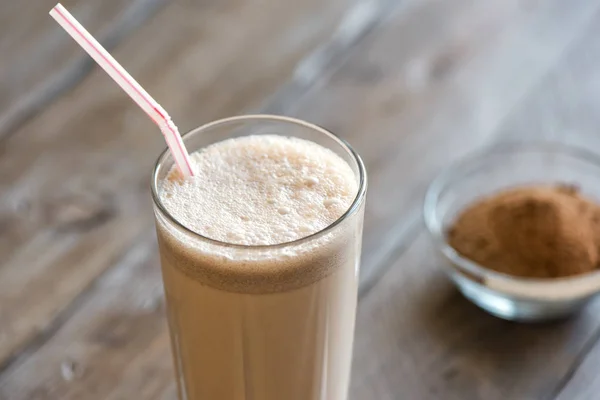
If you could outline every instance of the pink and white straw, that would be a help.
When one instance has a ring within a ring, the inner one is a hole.
[[[59,3],[49,13],[73,38],[117,83],[150,117],[159,127],[163,134],[177,166],[185,176],[193,176],[194,174],[190,158],[177,128],[167,113],[131,76],[76,19]]]

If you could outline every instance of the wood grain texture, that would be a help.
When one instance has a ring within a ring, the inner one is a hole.
[[[369,36],[321,88],[288,112],[318,123],[341,135],[351,143],[363,157],[370,175],[370,190],[365,219],[365,239],[363,249],[363,291],[368,289],[401,248],[404,240],[414,234],[425,188],[434,175],[450,162],[457,159],[490,140],[507,115],[529,91],[537,87],[565,52],[569,45],[581,35],[592,21],[598,5],[589,1],[564,2],[560,1],[538,2],[525,1],[493,2],[457,1],[449,2],[421,2],[411,15],[402,14],[385,25],[381,32]]]
[[[80,81],[92,69],[93,63],[52,18],[47,13],[56,4],[56,0],[41,0],[32,2],[5,1],[0,4],[0,52],[3,56],[0,65],[0,137],[8,134],[58,96]],[[164,0],[139,0],[131,1],[119,0],[97,1],[67,0],[62,3],[109,49],[113,47],[129,33],[151,16],[167,1]]]
[[[440,261],[433,255],[434,250],[419,224],[416,240],[363,299],[359,308],[352,389],[355,398],[397,399],[399,395],[408,399],[523,399],[597,399],[600,385],[596,379],[599,357],[600,321],[600,301],[596,300],[572,319],[549,324],[527,325],[505,322],[489,316],[466,301],[443,275]],[[487,138],[491,141],[523,141],[547,139],[576,144],[600,152],[600,143],[594,130],[598,119],[596,108],[598,96],[592,85],[599,77],[600,48],[595,39],[600,32],[597,22],[600,16],[595,15],[592,23],[580,34],[580,38],[566,51],[561,62],[551,68],[530,93],[520,99],[507,116]]]
[[[53,335],[43,347],[33,353],[24,364],[17,366],[0,378],[0,400],[26,399],[31,400],[54,399],[68,400],[83,399],[146,399],[175,398],[169,343],[164,320],[165,316],[162,304],[162,286],[157,251],[152,240],[146,240],[133,247],[117,265],[99,279],[79,302],[79,306],[66,325]]]
[[[600,347],[598,343],[600,339],[600,330],[596,330],[596,334],[590,338],[585,344],[585,350],[578,353],[579,356],[573,366],[561,381],[562,385],[559,385],[556,390],[556,400],[596,400],[600,391],[600,377],[598,373],[598,367],[600,364]]]
[[[444,275],[441,264],[428,238],[421,227],[416,239],[407,252],[395,261],[392,267],[365,297],[359,306],[352,380],[352,399],[366,399],[375,398],[381,400],[409,399],[454,400],[518,400],[551,399],[557,386],[576,360],[578,354],[599,324],[600,302],[592,303],[580,314],[567,321],[544,324],[521,324],[504,321],[487,314],[463,298]],[[580,399],[573,396],[568,399]]]
[[[18,364],[20,351],[28,344],[39,348],[77,308],[77,297],[100,275],[125,255],[141,235],[153,229],[151,203],[148,191],[149,176],[155,159],[164,146],[162,136],[146,117],[101,70],[96,68],[89,78],[20,129],[0,142],[0,189],[3,194],[0,204],[0,365]],[[290,75],[299,59],[330,33],[345,7],[345,0],[328,2],[248,2],[232,0],[216,2],[172,2],[114,52],[115,56],[168,110],[184,131],[212,119],[238,113],[259,103]]]
[[[599,85],[600,81],[600,44],[594,39],[600,32],[598,25],[594,24],[590,30],[585,33],[585,38],[571,51],[566,61],[548,76],[543,85],[524,99],[522,106],[516,109],[500,130],[498,140],[503,141],[526,140],[551,140],[582,147],[600,154],[600,138],[597,134],[597,128],[600,121],[598,106],[600,99]],[[600,391],[600,381],[598,381],[598,367],[600,363],[600,322],[598,318],[597,306],[594,307],[595,314],[588,311],[586,313],[594,325],[579,345],[579,349],[572,355],[570,367],[554,386],[552,396],[547,397],[563,400],[572,399],[582,400],[598,398]]]
[[[284,114],[299,102],[321,83],[327,81],[333,71],[345,60],[351,49],[369,33],[376,29],[387,19],[395,13],[401,12],[410,13],[410,9],[418,3],[414,0],[405,0],[400,3],[394,0],[359,0],[353,2],[347,9],[332,35],[322,43],[296,66],[293,76],[260,106],[260,112],[271,114]]]

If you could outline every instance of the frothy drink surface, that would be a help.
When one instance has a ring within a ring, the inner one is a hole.
[[[297,243],[267,248],[238,248],[202,240],[178,229],[158,214],[157,226],[173,348],[180,396],[184,400],[227,399],[296,400],[346,400],[355,315],[357,274],[362,226],[362,209],[322,236]],[[293,241],[323,230],[346,212],[356,196],[358,188],[357,177],[348,164],[333,152],[313,142],[273,135],[259,135],[226,140],[207,147],[192,155],[196,170],[194,178],[183,179],[173,170],[159,188],[159,195],[164,206],[179,223],[200,235],[223,242],[242,245],[274,245]]]
[[[306,140],[269,135],[260,135],[227,140],[213,145],[192,155],[198,173],[192,178],[181,182],[177,180],[165,181],[162,187],[163,204],[179,222],[201,235],[224,242],[248,245],[270,245],[292,241],[322,230],[341,216],[349,207],[357,192],[357,184],[353,172],[345,161],[330,150]]]

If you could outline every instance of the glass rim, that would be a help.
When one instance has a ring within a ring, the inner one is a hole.
[[[167,158],[171,155],[168,147],[160,154],[154,166],[151,181],[151,193],[154,204],[161,214],[165,218],[178,229],[197,239],[217,246],[243,250],[262,250],[292,247],[318,238],[326,234],[351,216],[355,214],[363,203],[366,196],[367,184],[367,178],[365,166],[359,155],[347,142],[328,130],[318,125],[299,119],[285,116],[265,114],[248,114],[218,119],[195,128],[182,135],[184,141],[190,135],[221,125],[233,122],[254,121],[276,121],[293,124],[319,132],[332,139],[352,157],[358,170],[359,180],[358,192],[347,210],[333,222],[322,229],[307,236],[292,241],[269,245],[245,245],[226,242],[210,238],[190,229],[176,219],[163,205],[158,192],[158,174]]]

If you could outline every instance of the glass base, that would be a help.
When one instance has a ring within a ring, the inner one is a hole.
[[[461,275],[456,274],[452,274],[451,278],[465,297],[472,302],[489,313],[497,317],[507,320],[525,322],[536,322],[547,321],[565,318],[579,310],[590,299],[581,299],[557,302],[551,302],[526,299],[519,299],[495,292]]]

